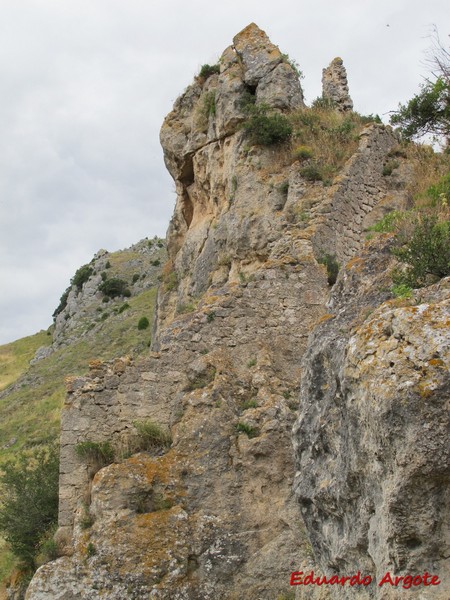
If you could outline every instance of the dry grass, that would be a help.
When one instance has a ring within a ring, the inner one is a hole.
[[[288,116],[293,127],[293,132],[291,140],[291,161],[299,160],[303,167],[316,168],[320,173],[323,181],[330,182],[342,168],[346,162],[354,153],[358,146],[360,132],[368,121],[356,113],[343,114],[333,110],[315,107],[302,109],[293,112]]]
[[[430,203],[430,199],[426,191],[434,185],[444,176],[450,172],[450,155],[443,153],[435,153],[430,146],[413,144],[412,143],[405,146],[408,158],[414,162],[414,176],[413,181],[409,189],[415,204],[418,208],[427,207]]]

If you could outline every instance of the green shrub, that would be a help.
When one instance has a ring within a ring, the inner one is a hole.
[[[387,213],[383,218],[372,226],[368,228],[370,232],[371,231],[382,233],[386,233],[395,231],[400,221],[404,218],[405,214],[399,211],[392,211]]]
[[[176,272],[172,271],[166,276],[165,281],[165,287],[166,291],[171,291],[178,288],[178,277]]]
[[[422,287],[450,274],[450,220],[439,220],[438,215],[418,213],[413,221],[411,231],[407,228],[396,235],[396,241],[398,246],[393,248],[392,252],[399,260],[407,265],[404,271],[394,274],[394,283],[398,285],[403,284],[415,288]]]
[[[163,494],[161,493],[155,493],[152,498],[153,502],[153,507],[152,507],[154,511],[167,510],[174,506],[174,502]]]
[[[257,429],[248,424],[243,422],[239,422],[236,426],[236,429],[238,433],[244,433],[250,438],[256,437],[260,434],[259,433]]]
[[[126,301],[125,303],[121,305],[117,312],[120,314],[124,312],[126,310],[130,308],[130,306]]]
[[[79,522],[80,527],[82,530],[86,530],[91,528],[92,527],[94,523],[94,519],[90,513],[88,508],[86,505],[84,508],[84,513]]]
[[[301,145],[301,146],[296,147],[293,152],[293,157],[297,160],[303,161],[311,159],[313,155],[313,153],[312,149],[308,146]]]
[[[56,528],[52,527],[40,542],[37,557],[37,561],[39,565],[41,565],[56,559],[59,555],[58,546],[53,537],[55,533],[55,529]]]
[[[201,112],[207,118],[212,115],[213,117],[216,113],[216,95],[214,91],[209,91],[203,95],[203,104]]]
[[[247,367],[250,368],[256,365],[257,363],[257,362],[256,358],[254,358],[250,359],[247,363]]]
[[[426,193],[431,202],[433,206],[438,206],[441,204],[450,203],[450,173],[441,178],[438,183],[429,187]]]
[[[24,568],[34,570],[40,545],[48,538],[48,532],[57,523],[58,506],[59,452],[54,446],[47,450],[43,449],[36,450],[30,454],[20,454],[15,460],[3,463],[0,478],[1,493],[2,501],[0,507],[0,530],[10,549],[19,560]]]
[[[138,273],[135,273],[132,278],[132,282],[133,284],[137,282],[139,280],[140,276]]]
[[[390,176],[395,169],[399,167],[400,163],[396,160],[389,160],[383,168],[382,173],[383,176]]]
[[[137,432],[138,437],[137,444],[137,449],[144,451],[150,451],[169,448],[172,443],[172,438],[170,432],[153,421],[149,420],[145,420],[143,421],[135,421],[133,424]]]
[[[287,53],[284,53],[280,56],[282,57],[282,61],[290,65],[291,67],[297,75],[299,79],[303,79],[304,77],[303,73],[300,69],[300,67],[298,63],[293,59],[291,59]]]
[[[93,268],[88,265],[84,265],[77,270],[75,274],[71,280],[71,284],[76,286],[80,291],[85,281],[86,283],[93,272]]]
[[[253,408],[257,408],[258,406],[257,401],[253,399],[249,400],[248,400],[242,403],[241,408],[242,412],[243,411]]]
[[[358,117],[361,123],[364,124],[375,123],[382,124],[382,120],[378,114],[372,114],[372,113],[368,115],[359,115],[358,113]]]
[[[186,303],[184,303],[180,305],[177,309],[177,313],[179,314],[183,314],[190,313],[195,311],[195,307],[194,303],[190,302]]]
[[[318,262],[326,266],[328,278],[327,279],[329,285],[335,285],[339,271],[339,265],[336,259],[335,255],[325,254],[318,258]]]
[[[105,265],[106,270],[107,269],[111,268],[111,264],[109,260],[108,260]]]
[[[91,542],[89,542],[86,548],[86,554],[88,557],[92,557],[97,554],[97,551],[93,543]]]
[[[216,315],[215,311],[210,311],[212,312],[207,313],[207,322],[210,323],[214,321],[216,317]]]
[[[322,172],[317,164],[311,164],[301,168],[299,172],[301,176],[305,179],[309,181],[323,181],[324,177]]]
[[[412,288],[409,286],[405,284],[397,284],[399,285],[394,285],[392,288],[392,292],[395,297],[402,298],[411,298],[412,296]]]
[[[71,290],[71,287],[68,287],[62,295],[58,306],[55,310],[53,314],[53,319],[57,319],[55,318],[66,308],[67,304],[68,296]]]
[[[211,65],[207,64],[203,64],[201,68],[199,73],[199,77],[204,80],[208,79],[208,78],[214,74],[219,74],[220,72],[220,65],[218,64]]]
[[[76,444],[75,451],[78,457],[84,460],[95,463],[95,465],[101,467],[110,464],[114,461],[114,451],[109,441],[99,442],[86,441]]]
[[[290,181],[286,180],[280,184],[278,189],[282,194],[287,195],[289,190],[289,182]]]
[[[148,318],[144,316],[139,319],[138,324],[137,326],[138,330],[144,330],[148,328],[150,324]]]
[[[254,144],[263,145],[272,145],[286,141],[291,135],[292,131],[292,127],[288,119],[283,115],[279,113],[270,113],[270,107],[263,105],[254,105],[249,111],[249,117],[243,125],[244,129],[251,139]]]
[[[106,280],[99,286],[99,290],[106,296],[113,298],[121,296],[125,296],[129,297],[131,294],[130,290],[127,287],[127,282],[119,278],[112,278]]]
[[[154,259],[156,260],[151,261],[151,265],[154,266],[160,266],[161,262],[159,259]]]

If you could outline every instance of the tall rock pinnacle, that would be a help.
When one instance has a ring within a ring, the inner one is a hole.
[[[329,99],[335,104],[337,109],[342,112],[351,111],[353,108],[353,103],[349,93],[346,70],[340,57],[336,57],[327,68],[323,69],[322,79],[323,93],[323,98]]]

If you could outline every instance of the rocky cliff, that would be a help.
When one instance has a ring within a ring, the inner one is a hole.
[[[63,557],[40,568],[27,590],[27,600],[60,599],[271,599],[289,597],[291,571],[344,572],[363,570],[376,576],[384,569],[439,568],[434,553],[429,566],[426,517],[420,531],[410,529],[398,540],[402,519],[390,527],[390,518],[403,504],[391,500],[403,492],[411,496],[411,482],[428,468],[429,489],[417,493],[412,506],[423,512],[427,502],[438,502],[444,457],[425,459],[442,437],[438,431],[411,467],[395,450],[395,443],[405,450],[423,415],[425,426],[441,415],[435,390],[445,391],[444,353],[437,348],[419,357],[421,325],[429,309],[380,304],[389,298],[389,291],[375,291],[387,268],[386,254],[375,244],[372,259],[356,258],[364,249],[365,229],[388,210],[407,206],[413,166],[405,157],[389,175],[382,170],[399,141],[390,128],[345,116],[349,109],[329,112],[327,126],[305,106],[296,70],[254,23],[238,34],[215,67],[201,73],[179,98],[162,126],[161,138],[166,164],[176,184],[177,200],[167,237],[168,258],[159,292],[152,351],[144,358],[91,363],[90,377],[68,380],[61,435],[60,524],[57,539]],[[401,364],[386,358],[384,347],[400,336],[413,318],[415,362],[429,366],[430,385],[400,373]],[[255,143],[244,124],[254,115],[286,115],[293,125],[292,141],[265,146]],[[311,176],[318,168],[303,140],[328,135],[330,128],[341,153],[327,175]],[[114,463],[104,467],[77,451],[84,442],[109,444],[116,452]],[[426,296],[436,307],[425,330],[430,339],[443,320],[445,285]],[[159,442],[143,447],[138,433],[150,422],[160,430]],[[336,587],[314,591],[298,586],[297,598],[339,597]],[[416,395],[394,410],[397,382]],[[329,305],[330,286],[335,282],[332,265],[349,263],[338,279]],[[384,381],[388,360],[393,363],[394,383]],[[408,419],[407,437],[399,437],[401,418]],[[296,461],[292,450],[291,431],[300,411],[295,430]],[[374,586],[364,592],[371,597],[383,597]],[[371,416],[388,426],[386,437]],[[349,92],[341,81],[341,97]],[[301,401],[298,407],[299,384],[302,379]],[[380,403],[373,396],[382,388]],[[348,373],[341,385],[341,371]]]

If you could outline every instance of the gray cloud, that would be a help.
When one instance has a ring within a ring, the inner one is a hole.
[[[195,0],[188,3],[177,0],[64,0],[3,0],[0,27],[0,126],[2,133],[0,148],[0,273],[2,284],[0,299],[0,344],[49,326],[52,313],[76,268],[89,261],[100,247],[114,250],[126,247],[146,236],[164,235],[174,203],[173,184],[165,170],[158,139],[159,127],[177,96],[189,84],[202,63],[215,61],[237,32],[253,20],[266,30],[273,42],[299,63],[305,75],[303,84],[308,102],[320,94],[321,70],[337,55],[344,57],[356,110],[362,113],[385,113],[412,96],[426,70],[421,67],[430,26],[434,22],[445,35],[450,30],[447,1],[389,0],[347,0],[339,3],[332,0],[279,0],[275,3],[239,0],[217,3]]]

